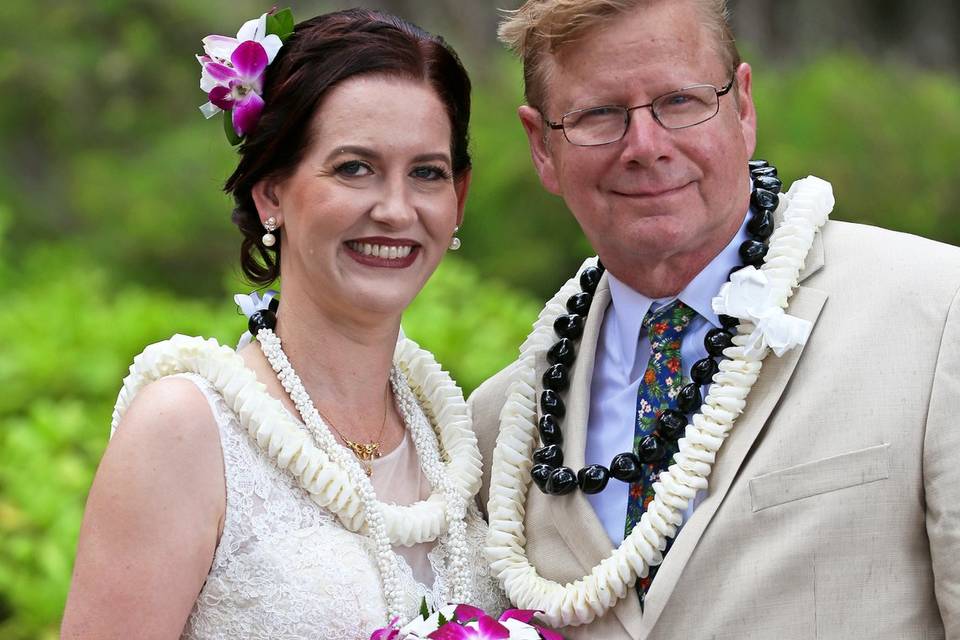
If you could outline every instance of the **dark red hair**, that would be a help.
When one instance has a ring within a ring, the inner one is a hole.
[[[470,80],[457,55],[445,41],[398,17],[368,9],[350,9],[319,16],[299,23],[267,70],[263,96],[265,105],[256,129],[248,135],[240,148],[240,162],[223,189],[236,200],[232,219],[242,232],[241,265],[244,274],[254,285],[267,285],[279,277],[280,240],[269,249],[260,242],[264,231],[251,194],[254,185],[265,178],[285,178],[293,173],[311,145],[312,119],[327,91],[350,77],[367,74],[383,74],[429,83],[445,106],[451,125],[451,155],[455,179],[461,177],[471,166],[468,148],[468,130],[470,111]]]

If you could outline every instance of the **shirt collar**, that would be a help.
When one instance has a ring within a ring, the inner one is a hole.
[[[611,297],[612,317],[615,339],[624,360],[622,364],[627,372],[632,370],[635,363],[642,322],[649,309],[680,299],[716,328],[721,325],[712,308],[712,301],[729,278],[729,272],[742,264],[738,248],[747,238],[747,215],[737,233],[723,250],[675,297],[652,299],[634,290],[611,274],[607,273]]]

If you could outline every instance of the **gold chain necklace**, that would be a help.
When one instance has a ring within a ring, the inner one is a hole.
[[[385,392],[383,418],[377,438],[365,443],[351,440],[344,435],[327,416],[317,408],[317,412],[342,440],[344,444],[360,462],[368,477],[372,476],[372,461],[383,456],[381,450],[389,402],[389,383]]]

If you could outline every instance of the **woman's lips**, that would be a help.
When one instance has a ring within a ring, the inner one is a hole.
[[[410,240],[385,238],[361,238],[355,240],[351,240],[344,243],[348,255],[357,262],[368,266],[392,268],[404,268],[413,264],[419,252],[420,245]]]

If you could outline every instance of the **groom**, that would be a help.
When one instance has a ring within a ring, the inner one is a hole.
[[[660,472],[670,465],[686,423],[699,411],[737,322],[716,313],[711,303],[735,268],[763,264],[780,190],[775,169],[748,163],[755,148],[756,124],[749,65],[741,62],[719,0],[528,0],[501,27],[501,37],[523,57],[527,104],[518,110],[543,187],[564,199],[607,271],[586,276],[586,294],[571,303],[576,319],[560,321],[563,346],[536,352],[537,450],[517,547],[541,576],[561,585],[578,581],[615,550],[639,522]],[[570,639],[960,638],[960,249],[866,226],[829,221],[815,238],[786,313],[809,322],[811,332],[805,344],[766,360],[741,413],[717,454],[707,481],[679,514],[683,525],[664,553],[662,564],[596,617],[580,602],[577,624],[561,630]],[[482,385],[470,398],[484,460],[491,461],[512,374],[525,364],[519,361]],[[491,486],[487,465],[483,498]]]

